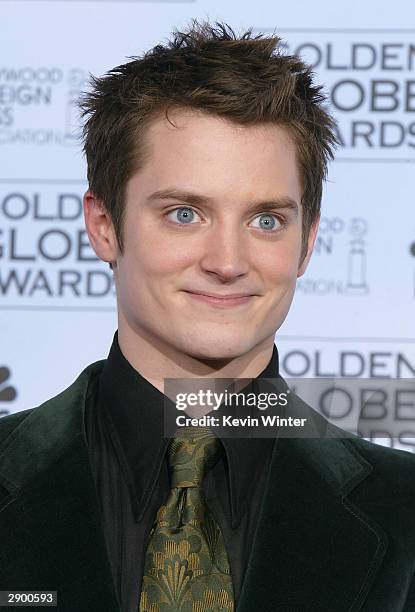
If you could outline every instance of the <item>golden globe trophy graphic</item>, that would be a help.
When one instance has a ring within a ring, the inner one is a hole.
[[[366,220],[362,218],[352,218],[350,228],[351,239],[349,245],[348,261],[347,268],[348,270],[346,288],[346,293],[354,295],[368,295],[369,289],[367,282],[367,259],[365,238],[368,229]]]

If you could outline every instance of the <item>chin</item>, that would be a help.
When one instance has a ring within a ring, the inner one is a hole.
[[[188,338],[182,347],[183,352],[194,358],[202,360],[228,360],[237,358],[249,351],[252,347],[250,343],[246,341],[241,341],[241,337],[233,338],[227,338],[222,335],[216,338],[215,335],[206,333],[203,338]]]

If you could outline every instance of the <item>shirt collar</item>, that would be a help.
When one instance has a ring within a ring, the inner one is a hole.
[[[104,365],[100,380],[99,397],[99,409],[103,410],[108,429],[129,488],[135,519],[140,521],[144,513],[161,469],[163,460],[169,443],[169,438],[163,436],[165,395],[155,387],[134,368],[122,354],[118,341],[118,334],[116,331],[108,357]],[[232,525],[236,526],[245,508],[246,499],[252,483],[257,480],[261,471],[270,459],[274,438],[236,438],[228,437],[222,439],[227,461]],[[278,351],[274,344],[271,360],[257,378],[278,378]]]

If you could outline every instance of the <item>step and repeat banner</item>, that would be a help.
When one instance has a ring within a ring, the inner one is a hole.
[[[0,416],[34,406],[65,388],[88,363],[106,357],[116,325],[115,301],[111,270],[94,256],[83,225],[82,196],[88,184],[79,138],[78,95],[87,88],[89,73],[98,75],[166,39],[174,27],[183,27],[193,18],[225,21],[238,31],[252,26],[255,32],[276,33],[283,39],[287,52],[298,53],[313,65],[317,80],[323,83],[338,125],[340,144],[324,193],[321,223],[314,254],[306,275],[299,280],[292,310],[276,337],[282,374],[286,377],[345,377],[414,379],[415,370],[415,5],[408,0],[380,7],[377,1],[328,8],[323,0],[311,4],[302,0],[283,6],[267,1],[242,4],[231,1],[224,6],[216,0],[174,1],[0,0],[2,31],[0,65]]]

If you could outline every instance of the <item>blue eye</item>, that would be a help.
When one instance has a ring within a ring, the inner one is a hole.
[[[193,209],[189,207],[179,207],[169,211],[166,216],[179,225],[188,225],[196,223],[200,220],[200,215]],[[282,228],[284,224],[276,215],[267,213],[262,213],[255,218],[255,221],[259,219],[259,225],[254,225],[254,227],[264,230],[270,233],[275,232]]]
[[[172,214],[178,213],[177,218],[172,220],[178,221],[179,224],[190,224],[194,218],[194,215],[197,214],[193,209],[186,207],[181,207],[171,210],[167,215],[168,217]]]
[[[282,224],[278,218],[274,215],[270,214],[261,214],[254,219],[260,219],[259,224],[259,228],[269,231],[274,231],[282,226]]]

